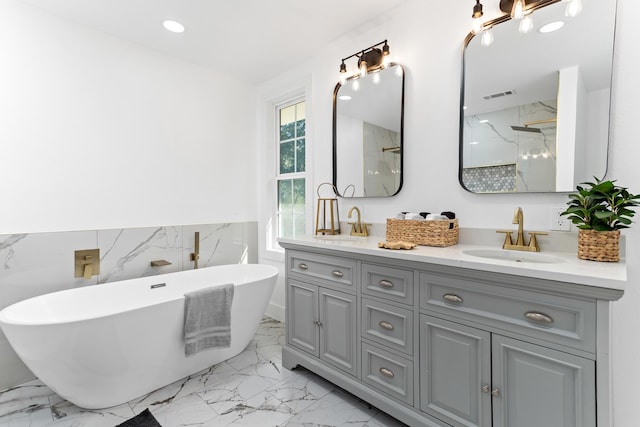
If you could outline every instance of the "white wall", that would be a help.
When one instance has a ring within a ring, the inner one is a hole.
[[[139,46],[55,17],[13,0],[3,0],[0,4],[0,187],[0,234],[26,232],[72,230],[256,220],[255,160],[255,87],[219,73],[161,55]]]
[[[425,1],[414,0],[371,23],[368,31],[358,30],[339,39],[310,62],[265,84],[259,89],[272,91],[279,86],[284,90],[288,83],[311,78],[314,127],[313,134],[313,186],[331,180],[331,114],[333,89],[338,78],[338,69],[341,58],[379,41],[388,39],[394,60],[406,66],[404,187],[394,198],[341,200],[341,217],[353,204],[362,207],[365,221],[379,223],[401,211],[456,211],[462,227],[503,228],[511,223],[514,207],[523,206],[526,229],[545,230],[550,226],[550,207],[566,205],[567,196],[563,194],[476,195],[464,191],[458,183],[458,137],[459,97],[462,42],[470,26],[471,1],[468,7],[456,1],[444,0]],[[636,167],[640,153],[636,126],[639,110],[640,88],[636,77],[640,72],[640,48],[635,26],[635,16],[640,16],[640,3],[632,0],[619,0],[612,100],[612,134],[609,176],[640,194],[640,168]],[[615,427],[637,426],[637,403],[640,396],[640,343],[636,333],[640,328],[640,264],[629,263],[629,281],[625,296],[613,305],[613,398]],[[640,225],[623,233],[627,236],[627,260],[635,260],[640,256]]]

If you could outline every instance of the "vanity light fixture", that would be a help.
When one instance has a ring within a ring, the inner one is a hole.
[[[164,20],[162,24],[165,29],[171,32],[176,33],[183,33],[185,30],[185,26],[180,23],[176,21],[172,20]]]
[[[475,0],[472,16],[472,35],[480,35],[480,41],[482,46],[490,46],[494,39],[491,29],[494,24],[498,24],[510,19],[519,20],[519,31],[524,34],[529,33],[533,28],[532,14],[537,9],[554,3],[563,2],[567,3],[565,15],[571,17],[577,16],[582,10],[582,0],[499,0],[499,9],[507,15],[505,15],[484,23],[481,20],[483,13],[483,7],[479,0]],[[550,28],[541,27],[540,32],[549,32],[554,31],[553,26]]]
[[[347,76],[347,67],[345,61],[354,57],[358,58],[357,66],[359,75],[363,77],[369,72],[378,70],[387,67],[389,63],[388,57],[390,52],[388,41],[385,40],[355,53],[342,59],[340,67],[340,82],[343,86],[346,82]]]
[[[483,15],[483,6],[480,2],[480,0],[476,0],[476,3],[473,8],[472,19],[472,32],[477,35],[482,31],[483,27],[483,23],[481,19]]]

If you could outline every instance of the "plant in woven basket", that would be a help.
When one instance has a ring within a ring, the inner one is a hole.
[[[565,215],[579,228],[578,243],[578,257],[582,259],[614,262],[619,260],[619,243],[620,229],[629,228],[632,223],[631,219],[635,213],[632,209],[640,204],[640,195],[632,195],[626,188],[615,185],[615,181],[605,181],[594,177],[595,182],[585,182],[577,186],[577,193],[570,194],[569,207],[560,215]]]
[[[615,181],[604,181],[594,177],[595,183],[585,182],[577,186],[577,193],[568,195],[571,200],[566,203],[570,206],[560,215],[567,215],[569,220],[581,230],[611,231],[628,228],[632,222],[630,218],[636,213],[630,208],[640,205],[640,195],[634,195],[628,192],[627,188],[615,185]]]

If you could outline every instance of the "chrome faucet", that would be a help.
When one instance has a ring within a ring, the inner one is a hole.
[[[517,207],[514,213],[513,224],[518,224],[516,243],[514,244],[511,237],[512,230],[497,230],[496,233],[505,233],[506,235],[502,248],[509,250],[517,250],[524,251],[539,252],[540,248],[536,236],[539,235],[547,235],[547,232],[529,232],[530,238],[529,243],[525,244],[523,225],[523,212],[521,207]]]
[[[357,222],[349,222],[348,224],[352,225],[350,235],[353,236],[359,236],[364,237],[368,236],[368,231],[367,226],[371,224],[363,224],[361,221],[361,213],[359,209],[355,206],[348,211],[347,218],[351,218],[354,209],[357,213]]]

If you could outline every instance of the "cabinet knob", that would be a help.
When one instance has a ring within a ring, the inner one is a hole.
[[[490,393],[490,386],[485,384],[486,385],[482,385],[481,390],[484,393]]]
[[[445,294],[443,297],[444,300],[451,303],[461,303],[464,301],[463,300],[460,296],[453,294]]]
[[[382,287],[388,288],[392,288],[394,287],[394,283],[388,280],[387,280],[384,279],[379,281],[379,285]]]
[[[493,397],[500,397],[501,395],[500,390],[496,388],[492,390],[491,393]]]
[[[345,275],[340,271],[338,270],[334,270],[333,272],[332,270],[332,275],[339,278],[341,278]]]
[[[530,320],[540,323],[545,324],[552,324],[553,322],[553,318],[543,313],[539,312],[534,312],[533,311],[525,313],[525,317]]]
[[[308,266],[304,263],[299,263],[298,266],[299,269],[303,270],[307,270],[308,268]]]
[[[389,378],[394,378],[395,375],[394,374],[390,369],[383,367],[382,366],[379,370],[380,373],[385,376]]]
[[[380,327],[387,330],[392,331],[394,330],[394,325],[386,321],[380,321],[379,324]]]

